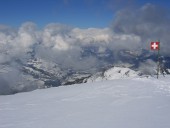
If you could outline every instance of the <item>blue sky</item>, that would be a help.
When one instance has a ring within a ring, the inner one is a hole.
[[[170,1],[168,0],[0,0],[0,24],[11,25],[9,26],[17,27],[21,25],[23,23],[29,21],[36,23],[39,27],[42,27],[50,23],[61,23],[70,25],[76,27],[84,28],[93,27],[99,27],[101,28],[109,26],[109,24],[113,21],[115,12],[118,10],[126,7],[135,5],[136,6],[141,6],[145,4],[146,3],[151,3],[163,6],[163,7],[168,8],[170,5]]]

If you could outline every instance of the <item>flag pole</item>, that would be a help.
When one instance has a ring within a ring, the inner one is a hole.
[[[159,44],[158,49],[158,53],[157,64],[158,62],[157,67],[157,80],[159,77],[159,73],[160,61],[159,62],[160,54],[160,40],[158,40]]]

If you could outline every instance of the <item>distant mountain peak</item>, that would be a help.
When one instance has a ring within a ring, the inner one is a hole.
[[[109,80],[118,79],[127,78],[131,78],[136,77],[141,75],[142,74],[138,71],[135,71],[129,68],[124,67],[120,67],[116,66],[115,68],[115,66],[102,72],[99,72],[93,75],[85,81],[89,82],[93,82],[98,81]]]

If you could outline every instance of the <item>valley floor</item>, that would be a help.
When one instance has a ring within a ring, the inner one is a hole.
[[[154,78],[141,78],[121,79],[91,83],[67,86],[62,86],[54,88],[36,90],[31,92],[20,93],[13,95],[4,96],[0,96],[0,128],[170,128],[170,76],[166,77],[163,77],[158,80]]]

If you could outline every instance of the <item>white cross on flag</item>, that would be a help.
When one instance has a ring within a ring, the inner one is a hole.
[[[151,50],[159,50],[160,46],[160,42],[151,42]]]

